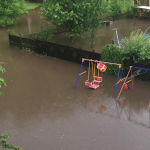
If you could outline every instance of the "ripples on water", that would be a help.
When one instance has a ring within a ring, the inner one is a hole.
[[[62,150],[95,150],[103,149],[108,150],[119,150],[123,149],[142,150],[149,150],[149,140],[150,136],[149,123],[149,106],[148,108],[150,94],[149,93],[150,85],[148,83],[137,80],[134,81],[134,90],[123,91],[121,97],[116,102],[114,98],[115,84],[117,79],[115,76],[103,75],[103,81],[98,90],[91,90],[84,86],[84,82],[88,77],[85,75],[80,76],[76,91],[74,88],[80,65],[70,62],[50,57],[42,56],[38,54],[32,53],[9,47],[8,42],[8,37],[6,29],[0,29],[0,33],[1,37],[0,42],[0,62],[6,70],[6,73],[1,75],[6,81],[8,86],[1,89],[5,95],[0,101],[0,133],[11,133],[10,142],[26,149]],[[124,37],[129,35],[131,31],[140,28],[144,31],[149,25],[149,21],[127,19],[113,22],[110,26],[104,28],[98,32],[96,42],[94,48],[98,53],[104,45],[111,42],[111,39],[114,33],[113,28],[118,28],[118,30]],[[40,30],[40,22],[46,25],[45,21],[39,19],[38,9],[30,11],[30,16],[24,16],[20,18],[17,25],[12,28],[17,32],[25,35],[36,32]],[[71,46],[81,47],[90,50],[89,39],[82,39],[74,36],[74,41]],[[69,38],[63,34],[54,37],[53,41],[58,40],[58,43],[63,43],[68,44]],[[117,91],[121,88],[121,84],[120,84]]]

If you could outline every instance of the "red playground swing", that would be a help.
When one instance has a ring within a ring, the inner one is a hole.
[[[97,70],[98,68],[101,72],[105,72],[107,68],[107,66],[106,66],[102,63],[101,62],[97,64]]]
[[[91,82],[89,82],[90,76],[89,78],[90,74],[90,60],[89,63],[89,67],[88,76],[88,80],[85,81],[85,86],[89,86],[87,87],[95,89],[99,87],[100,83],[101,81],[102,83],[102,77],[99,76],[99,70],[102,70],[103,72],[108,68],[106,66],[101,63],[98,64],[97,62],[98,76],[95,75],[96,62],[94,65],[94,70],[93,67],[93,62],[91,62],[92,66],[93,81]]]

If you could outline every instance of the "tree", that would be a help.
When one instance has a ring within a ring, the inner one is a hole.
[[[47,0],[42,9],[42,13],[41,13],[46,21],[52,20],[53,24],[60,29],[66,29],[71,40],[73,36],[73,35],[77,35],[83,37],[85,36],[85,32],[89,29],[92,29],[97,27],[100,23],[99,17],[101,13],[101,2],[102,0],[61,0]]]
[[[17,21],[18,17],[22,16],[23,14],[27,14],[27,10],[26,12],[23,6],[23,4],[24,0],[0,0],[0,24],[2,27],[6,27],[7,26],[12,25]]]

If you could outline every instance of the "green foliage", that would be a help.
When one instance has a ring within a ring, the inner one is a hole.
[[[42,3],[33,3],[26,1],[24,1],[23,6],[25,10],[29,10],[34,9],[38,7],[42,6]]]
[[[19,38],[19,34],[17,34],[13,29],[9,30],[11,29],[6,30],[9,32],[7,33],[14,36],[18,36]],[[22,34],[22,36],[23,36],[23,35]]]
[[[131,5],[133,0],[122,0],[124,1],[120,0],[112,0],[106,1],[108,0],[102,0],[102,11],[103,13],[107,13],[111,16],[113,16],[121,14],[129,11],[130,14],[132,10],[133,12],[132,8],[133,6]]]
[[[122,54],[120,54],[119,48],[115,46],[112,44],[108,44],[104,46],[101,53],[101,57],[102,61],[106,62],[110,62],[115,63],[122,64],[122,69],[124,66],[123,62],[123,58]],[[108,74],[113,74],[117,75],[118,73],[118,71],[119,67],[114,65],[109,65],[108,63],[107,68],[107,69],[105,73]]]
[[[111,0],[109,4],[109,8],[110,10],[111,16],[117,15],[122,13],[122,5],[123,1],[121,4],[119,0]]]
[[[53,34],[53,28],[52,24],[50,25],[48,21],[47,26],[47,27],[45,30],[42,24],[41,25],[41,30],[36,36],[37,39],[42,40],[51,40],[54,35]]]
[[[137,8],[136,7],[138,6],[135,5],[130,7],[129,7],[127,11],[127,17],[130,18],[135,18],[135,17],[137,13]]]
[[[104,24],[102,25],[101,23],[98,27],[92,28],[89,29],[90,33],[91,47],[92,49],[93,47],[94,43],[95,45],[95,40],[97,32],[98,31],[106,25]]]
[[[51,20],[53,21],[53,25],[60,29],[64,29],[68,30],[68,35],[71,37],[73,37],[73,35],[77,35],[83,37],[85,36],[85,31],[87,31],[89,29],[93,29],[93,28],[98,26],[100,23],[99,17],[101,13],[101,2],[102,0],[78,0],[71,1],[67,0],[47,0],[42,9],[42,13],[41,13],[44,17],[44,19],[48,21]]]
[[[90,28],[90,33],[91,33],[90,37],[91,41],[91,46],[92,48],[95,43],[95,41],[97,30],[97,28],[92,28],[91,30]]]
[[[4,134],[6,135],[0,135],[0,146],[2,146],[2,148],[5,148],[17,150],[22,150],[22,149],[16,146],[9,144],[6,139],[9,138],[9,134]]]
[[[3,86],[7,86],[5,80],[2,78],[0,78],[0,88]],[[5,73],[6,71],[1,65],[0,68],[0,73]],[[3,96],[4,95],[1,91],[0,94],[0,96]]]
[[[124,46],[124,48],[120,49],[120,52],[124,55],[124,59],[128,59],[133,58],[133,61],[136,63],[141,63],[145,64],[147,61],[147,64],[150,64],[150,61],[148,61],[150,58],[150,36],[148,36],[145,38],[144,39],[144,35],[146,32],[147,31],[143,32],[140,30],[136,30],[131,33],[129,37],[122,39],[122,41],[121,41]]]
[[[13,25],[17,20],[19,16],[20,18],[23,14],[27,14],[27,13],[24,8],[22,4],[23,4],[24,0],[0,0],[0,25],[3,27],[10,26],[8,25]]]
[[[0,68],[0,73],[5,73],[6,71],[1,65]]]

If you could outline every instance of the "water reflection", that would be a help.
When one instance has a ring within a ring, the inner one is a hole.
[[[150,127],[149,121],[150,115],[148,98],[144,99],[137,98],[138,96],[138,94],[134,94],[137,92],[132,90],[128,91],[128,94],[124,94],[121,98],[117,99],[115,99],[104,90],[106,89],[101,90],[101,89],[94,90],[90,90],[90,88],[86,95],[87,100],[86,100],[84,105],[85,109],[89,111],[94,113],[98,113],[102,115],[107,116],[112,118],[125,120],[137,125],[141,125],[147,127],[147,128]],[[145,91],[141,91],[140,96],[143,92]],[[137,82],[139,82],[138,79]]]
[[[32,21],[30,17],[27,17],[28,24],[29,34],[31,34],[31,23]]]

